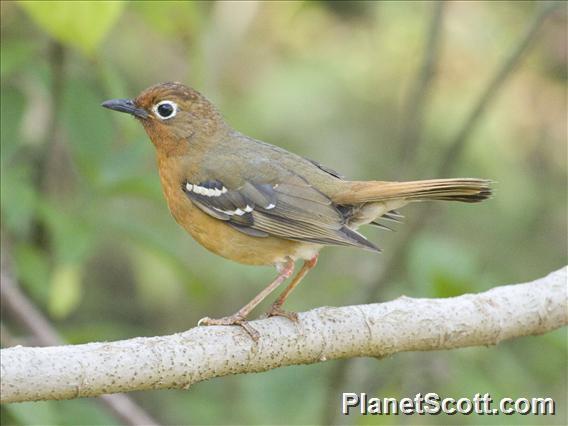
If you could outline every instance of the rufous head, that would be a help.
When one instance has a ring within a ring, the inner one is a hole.
[[[175,82],[167,82],[152,86],[144,90],[135,99],[115,99],[103,102],[101,106],[114,110],[131,114],[141,122],[152,142],[159,151],[172,152],[189,146],[193,140],[200,141],[212,137],[219,132],[225,130],[227,126],[222,117],[213,104],[197,91],[181,83]]]

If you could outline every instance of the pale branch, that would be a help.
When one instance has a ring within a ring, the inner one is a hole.
[[[14,317],[33,338],[36,343],[44,346],[59,345],[64,343],[57,331],[47,318],[20,289],[11,272],[10,264],[9,243],[2,238],[0,278],[0,291],[3,313],[8,311],[9,316]],[[101,395],[97,400],[124,425],[138,425],[155,426],[160,425],[127,395],[117,393],[109,395]],[[1,330],[1,344],[9,343],[9,339],[6,339],[8,331],[4,326]]]
[[[15,347],[1,350],[1,403],[73,398],[148,389],[187,388],[198,382],[220,376],[264,371],[283,366],[321,362],[332,359],[365,356],[384,357],[398,352],[436,350],[495,344],[514,337],[542,334],[568,324],[567,267],[533,282],[497,287],[486,292],[442,299],[415,299],[403,296],[391,302],[338,308],[324,307],[300,314],[297,326],[282,317],[252,321],[251,325],[261,334],[257,343],[240,327],[198,327],[170,336],[131,339],[122,341],[36,348]]]

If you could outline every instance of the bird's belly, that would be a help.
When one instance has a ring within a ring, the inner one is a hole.
[[[234,229],[222,221],[214,218],[201,211],[180,191],[181,196],[171,196],[167,197],[169,209],[177,222],[199,243],[212,252],[229,259],[240,263],[254,265],[275,265],[284,262],[287,258],[298,259],[309,259],[319,251],[320,246],[272,237],[252,237]]]

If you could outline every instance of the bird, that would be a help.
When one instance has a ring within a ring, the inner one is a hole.
[[[151,86],[132,99],[114,99],[103,102],[102,107],[132,115],[140,122],[155,148],[158,171],[167,205],[175,221],[205,248],[225,258],[248,265],[271,265],[276,267],[277,277],[248,303],[234,314],[220,318],[201,318],[199,325],[240,325],[256,340],[259,334],[247,321],[252,310],[293,274],[296,261],[303,260],[303,265],[268,310],[267,316],[282,316],[298,322],[297,314],[283,309],[284,302],[311,269],[315,268],[320,250],[326,246],[353,247],[380,253],[379,248],[358,232],[358,227],[369,224],[381,226],[379,219],[399,220],[400,208],[411,202],[444,200],[471,203],[483,201],[491,196],[491,180],[475,178],[458,178],[409,181],[372,181],[350,180],[323,164],[246,135],[231,127],[213,103],[195,89],[178,82],[166,82]]]

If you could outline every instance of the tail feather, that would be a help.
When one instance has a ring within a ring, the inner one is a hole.
[[[339,204],[354,204],[394,200],[420,201],[431,200],[439,200],[469,202],[479,202],[491,196],[490,180],[471,178],[455,178],[453,179],[439,179],[403,182],[367,181],[359,181],[345,182],[345,187],[333,196],[333,201]]]

